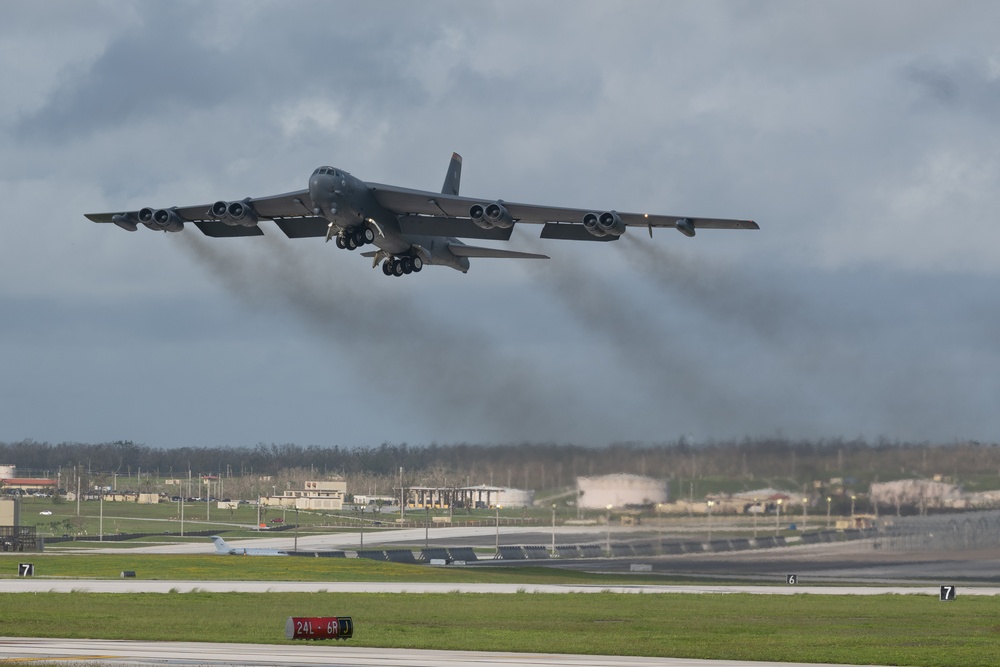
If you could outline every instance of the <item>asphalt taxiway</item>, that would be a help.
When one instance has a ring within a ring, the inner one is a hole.
[[[732,667],[762,667],[763,663],[741,661],[611,656],[362,648],[335,644],[261,645],[210,643],[32,638],[0,638],[0,661],[57,661],[61,663],[144,666],[183,665],[201,665],[210,667],[260,666],[291,667],[305,665],[322,665],[332,667],[524,667]],[[813,663],[769,663],[773,667],[834,667]]]

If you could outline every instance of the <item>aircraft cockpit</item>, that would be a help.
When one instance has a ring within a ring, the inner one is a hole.
[[[316,169],[313,173],[313,175],[322,174],[327,174],[333,176],[340,176],[340,172],[332,167],[324,166]]]

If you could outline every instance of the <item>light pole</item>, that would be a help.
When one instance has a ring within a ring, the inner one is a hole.
[[[103,541],[103,507],[104,491],[102,487],[100,498],[100,510],[99,533],[99,541]]]
[[[430,507],[425,506],[426,517],[425,524],[425,549],[429,548],[429,530],[430,520],[429,513]]]
[[[856,495],[852,495],[851,498],[851,513],[852,521],[854,520],[855,514],[855,507]]]
[[[359,518],[360,530],[360,546],[363,547],[364,543],[363,544],[364,534],[364,518],[363,514],[365,509],[362,506],[359,510],[359,514],[360,520]]]
[[[180,531],[180,536],[183,537],[184,535],[184,506],[183,487],[181,490],[181,495],[178,496],[179,500]]]
[[[827,502],[827,519],[826,526],[828,530],[830,528],[831,518],[831,502],[832,500],[831,496],[827,496],[826,500]]]
[[[754,534],[754,540],[757,536],[758,524],[758,516],[760,513],[761,509],[758,498],[754,498],[753,526]]]
[[[608,504],[606,507],[607,511],[607,526],[606,549],[607,557],[611,557],[610,537],[611,527],[611,513],[612,505]]]
[[[662,549],[663,535],[663,529],[661,511],[662,507],[662,503],[657,503],[656,508],[657,512],[658,534],[658,538],[661,544],[659,548]]]
[[[501,507],[499,504],[495,505],[496,515],[496,551],[499,552],[499,510]]]
[[[712,526],[712,509],[714,505],[714,501],[711,500],[707,501],[708,517],[708,541],[711,542]]]
[[[555,531],[556,509],[556,504],[552,503],[551,507],[552,511],[552,536],[551,553],[554,555],[556,551],[555,544]]]
[[[802,498],[803,516],[803,525],[802,530],[805,531],[807,527],[807,505],[808,499],[804,497]]]
[[[297,551],[297,543],[299,523],[299,509],[296,505],[295,510],[295,523],[294,542],[293,551]]]
[[[775,535],[778,536],[780,529],[780,516],[781,506],[784,499],[778,498],[776,501],[776,516]]]

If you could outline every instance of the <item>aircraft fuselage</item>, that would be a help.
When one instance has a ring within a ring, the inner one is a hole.
[[[397,216],[378,204],[366,183],[342,170],[325,166],[316,169],[310,178],[308,190],[314,207],[313,212],[329,221],[343,239],[345,234],[356,234],[368,227],[373,233],[372,243],[390,257],[420,257],[422,263],[444,265],[466,272],[470,266],[466,257],[456,257],[448,248],[448,244],[460,244],[459,239],[405,235],[402,231]]]

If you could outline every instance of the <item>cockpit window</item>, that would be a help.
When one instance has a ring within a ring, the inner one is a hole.
[[[316,174],[323,174],[336,175],[336,170],[330,167],[321,167],[316,169],[313,173]]]

